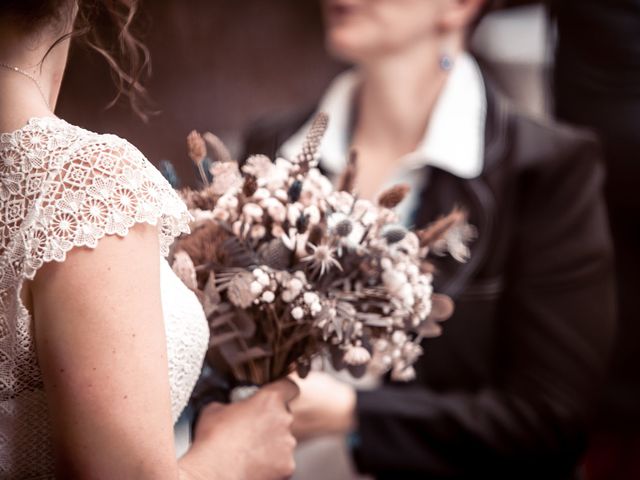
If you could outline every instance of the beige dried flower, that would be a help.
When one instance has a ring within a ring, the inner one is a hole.
[[[175,273],[178,277],[190,290],[197,290],[197,283],[195,266],[189,255],[183,250],[175,252],[172,268]]]
[[[240,173],[238,164],[235,162],[216,162],[212,164],[210,171],[213,176],[212,192],[216,195],[223,195],[232,188],[239,187],[242,183],[242,177]]]
[[[255,155],[248,158],[242,168],[243,172],[256,178],[257,179],[266,179],[270,177],[275,167],[274,164],[269,157],[262,155]]]
[[[334,267],[340,270],[343,270],[339,262],[335,257],[336,249],[327,245],[322,244],[317,246],[309,243],[308,247],[312,250],[312,254],[306,257],[302,258],[302,262],[309,262],[312,274],[316,274],[323,275]]]
[[[348,347],[343,359],[347,365],[355,366],[364,365],[368,363],[371,359],[371,355],[369,351],[360,345],[352,345]]]
[[[400,382],[408,382],[414,380],[416,377],[416,372],[414,367],[401,365],[401,366],[392,368],[391,376],[392,380]]]
[[[252,290],[251,285],[254,280],[254,275],[247,271],[242,271],[233,276],[227,288],[227,297],[232,304],[240,308],[247,308],[251,306],[258,296]]]
[[[463,263],[467,261],[471,256],[471,252],[468,244],[477,237],[477,231],[475,227],[464,221],[452,226],[445,234],[443,238],[433,243],[431,248],[434,253],[440,255],[448,252],[457,261]]]

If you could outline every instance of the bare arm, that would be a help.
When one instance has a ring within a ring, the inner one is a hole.
[[[294,468],[292,455],[296,443],[290,432],[292,417],[285,406],[298,392],[291,382],[279,382],[265,388],[252,399],[227,407],[218,405],[207,408],[201,416],[193,447],[177,462],[174,450],[166,343],[160,297],[160,257],[157,232],[154,227],[140,224],[131,230],[126,238],[105,237],[95,250],[74,249],[64,263],[46,265],[39,272],[31,288],[38,354],[50,407],[59,476],[66,479],[136,478],[142,479],[236,480],[250,478],[269,480],[283,478],[291,474]]]
[[[178,469],[174,451],[166,344],[160,298],[160,256],[156,228],[146,225],[136,225],[125,238],[105,237],[95,250],[73,249],[64,263],[50,263],[40,270],[32,286],[33,303],[37,348],[51,413],[59,472],[64,478],[178,478]]]

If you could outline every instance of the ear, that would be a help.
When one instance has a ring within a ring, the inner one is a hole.
[[[464,30],[473,22],[480,13],[487,0],[446,0],[439,23],[440,29],[445,32]]]

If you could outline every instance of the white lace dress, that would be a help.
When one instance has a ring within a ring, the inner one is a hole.
[[[135,223],[159,225],[161,252],[166,256],[174,237],[188,230],[189,215],[183,203],[156,169],[129,143],[113,135],[98,135],[53,118],[31,119],[26,126],[14,132],[0,135],[0,479],[41,479],[53,477],[53,462],[48,413],[41,375],[37,360],[32,318],[21,302],[20,290],[24,281],[33,278],[44,263],[53,261],[64,262],[67,252],[76,247],[95,248],[104,235],[124,236]],[[174,422],[185,407],[200,372],[209,337],[208,329],[204,314],[194,294],[187,289],[173,273],[165,259],[161,257],[161,291],[167,341],[172,408]]]

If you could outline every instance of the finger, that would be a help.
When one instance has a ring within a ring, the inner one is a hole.
[[[271,383],[262,388],[265,391],[271,391],[277,393],[283,401],[287,405],[299,395],[300,391],[296,383],[289,379],[285,378],[276,382]]]

